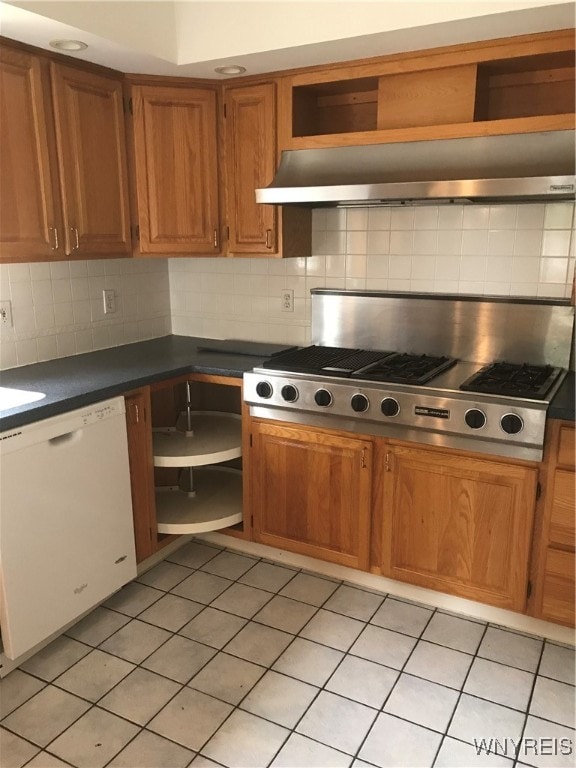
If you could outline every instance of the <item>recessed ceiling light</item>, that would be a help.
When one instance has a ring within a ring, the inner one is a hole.
[[[64,39],[62,40],[54,40],[50,41],[49,45],[54,48],[61,50],[70,52],[74,52],[84,50],[89,46],[85,43],[77,40],[68,40]]]
[[[237,75],[242,74],[246,72],[246,68],[242,66],[238,65],[229,65],[225,66],[215,67],[215,72],[219,74],[228,75]]]

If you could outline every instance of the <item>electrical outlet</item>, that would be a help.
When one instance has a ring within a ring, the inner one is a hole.
[[[283,289],[281,293],[281,308],[283,312],[294,312],[294,289]]]
[[[116,295],[114,290],[110,289],[103,289],[103,303],[104,313],[107,314],[116,313]]]
[[[0,325],[5,328],[11,328],[13,325],[12,309],[10,300],[0,301]]]

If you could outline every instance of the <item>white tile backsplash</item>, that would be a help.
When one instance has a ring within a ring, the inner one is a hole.
[[[127,260],[101,260],[5,265],[0,268],[0,298],[13,301],[14,328],[0,331],[0,367],[6,368],[173,333],[220,338],[239,338],[299,344],[310,343],[310,289],[317,287],[565,298],[570,295],[575,253],[574,203],[488,206],[432,206],[408,208],[344,208],[316,209],[313,214],[313,257],[282,260],[260,259],[187,258]],[[117,293],[118,313],[103,315],[101,291],[112,287]],[[294,290],[294,312],[283,312],[279,296],[286,287]]]
[[[0,329],[0,368],[4,369],[86,352],[167,334],[171,331],[169,280],[167,259],[145,260],[112,259],[84,261],[1,265],[0,270],[0,295],[12,303],[13,327]],[[106,287],[116,291],[117,312],[109,315],[103,313],[102,291]]]

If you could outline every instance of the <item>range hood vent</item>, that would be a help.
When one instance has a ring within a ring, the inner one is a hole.
[[[575,199],[575,136],[572,130],[546,132],[331,148],[283,151],[277,175],[268,187],[255,190],[258,203],[309,205],[397,205],[435,203],[533,202]]]

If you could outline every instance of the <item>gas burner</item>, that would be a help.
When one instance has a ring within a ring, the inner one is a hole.
[[[543,400],[550,389],[561,373],[561,369],[550,366],[537,366],[529,364],[515,364],[504,362],[497,362],[483,367],[459,386],[460,390],[483,393]]]

